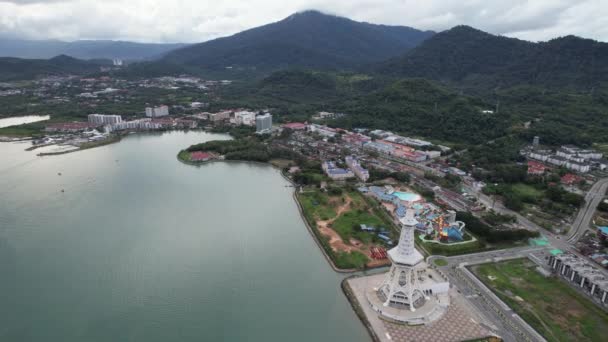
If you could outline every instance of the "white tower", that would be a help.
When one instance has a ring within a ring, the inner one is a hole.
[[[406,306],[412,311],[424,304],[424,301],[429,299],[425,291],[421,290],[421,280],[419,272],[424,272],[426,267],[423,262],[423,256],[415,249],[415,238],[414,233],[415,225],[418,223],[414,216],[414,208],[408,207],[406,214],[400,221],[402,228],[398,245],[392,249],[388,251],[388,256],[392,263],[391,268],[378,290],[378,295],[384,302],[384,306],[394,306],[401,307]]]

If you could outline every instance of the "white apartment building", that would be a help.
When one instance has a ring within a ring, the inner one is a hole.
[[[146,107],[145,112],[147,117],[155,118],[156,117],[168,116],[169,114],[169,110],[168,106],[164,105],[160,105],[162,106],[154,107]]]
[[[241,125],[254,126],[256,123],[256,114],[255,112],[247,111],[239,111],[234,113],[234,116],[233,123],[237,125]]]
[[[255,118],[256,128],[256,133],[270,133],[272,130],[272,115],[268,113],[267,113],[263,115],[259,115]]]
[[[109,125],[116,124],[122,122],[122,117],[119,115],[113,115],[93,114],[89,114],[88,117],[88,122],[92,124],[99,125]]]

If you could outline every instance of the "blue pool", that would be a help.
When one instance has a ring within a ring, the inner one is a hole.
[[[418,194],[407,192],[396,192],[398,191],[391,193],[400,199],[401,200],[411,202],[419,201],[421,198]]]

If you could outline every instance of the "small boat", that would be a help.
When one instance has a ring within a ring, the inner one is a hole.
[[[60,172],[58,172],[58,175],[61,176],[63,174]]]
[[[66,191],[63,189],[60,191],[63,193]]]

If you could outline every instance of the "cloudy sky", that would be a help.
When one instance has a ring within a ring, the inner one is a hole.
[[[382,24],[411,26],[419,29],[442,30],[461,24],[469,25],[492,33],[536,41],[572,34],[608,42],[608,0],[391,0],[184,0],[0,0],[0,37],[73,40],[80,39],[101,39],[128,40],[144,42],[198,42],[235,33],[250,28],[279,20],[295,12],[310,9],[316,9],[356,20]]]

